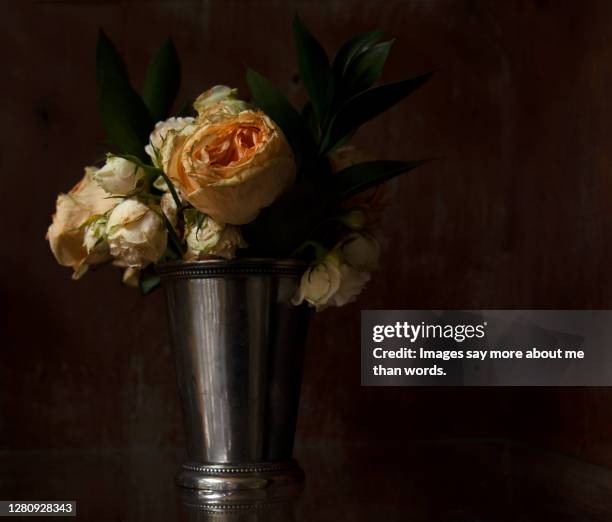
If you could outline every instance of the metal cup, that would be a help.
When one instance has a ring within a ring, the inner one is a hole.
[[[295,306],[290,303],[305,269],[304,263],[293,260],[239,259],[168,263],[158,267],[166,294],[171,340],[175,354],[177,376],[186,433],[188,462],[182,465],[176,482],[183,487],[220,492],[261,489],[298,482],[303,479],[303,473],[292,457],[302,374],[304,349],[310,313],[305,305]]]

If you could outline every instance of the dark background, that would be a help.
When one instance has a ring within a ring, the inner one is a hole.
[[[360,387],[359,316],[361,308],[411,309],[610,308],[612,297],[612,1],[475,1],[463,0],[375,1],[215,1],[195,2],[13,2],[4,4],[0,24],[2,65],[1,241],[0,452],[55,450],[113,450],[182,447],[183,437],[161,292],[145,298],[119,284],[119,273],[106,268],[72,283],[69,270],[57,266],[44,239],[57,192],[68,190],[82,175],[82,167],[102,157],[104,137],[96,106],[94,63],[97,31],[102,26],[124,55],[135,84],[140,86],[149,57],[171,35],[183,62],[183,80],[177,108],[213,84],[235,85],[245,94],[244,63],[271,78],[296,103],[303,101],[289,23],[297,11],[331,54],[354,33],[379,28],[397,40],[382,80],[391,81],[436,68],[433,80],[397,108],[366,126],[354,141],[384,159],[440,158],[393,183],[394,202],[384,221],[387,241],[381,270],[356,304],[316,315],[309,339],[297,440],[298,454],[320,447],[382,447],[438,440],[509,440],[571,457],[571,462],[612,468],[612,391],[608,389],[433,389]]]

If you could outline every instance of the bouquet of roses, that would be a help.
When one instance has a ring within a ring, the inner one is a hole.
[[[250,68],[246,73],[252,101],[241,100],[236,89],[218,85],[207,90],[193,102],[193,110],[168,118],[180,84],[180,64],[172,41],[168,41],[149,64],[141,96],[132,87],[122,59],[108,38],[100,31],[97,48],[97,79],[100,114],[112,148],[102,167],[86,167],[82,180],[66,194],[60,194],[47,238],[59,264],[73,268],[73,278],[78,279],[92,266],[109,262],[123,269],[123,281],[148,293],[160,283],[154,265],[169,261],[245,257],[299,258],[310,262],[293,303],[307,302],[319,309],[331,305],[340,306],[354,299],[377,268],[380,247],[378,224],[387,199],[384,182],[423,163],[419,161],[374,161],[347,143],[361,125],[395,105],[428,80],[430,74],[376,86],[393,42],[381,40],[381,31],[363,33],[344,43],[331,64],[322,46],[296,17],[293,26],[301,79],[310,97],[299,113],[267,79]]]

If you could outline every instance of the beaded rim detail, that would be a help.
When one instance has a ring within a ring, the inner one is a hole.
[[[231,276],[238,277],[276,275],[295,277],[302,275],[306,268],[306,263],[293,259],[270,259],[244,258],[246,259],[222,260],[212,260],[188,262],[182,261],[159,264],[157,270],[160,276],[165,279],[184,279],[211,278]]]
[[[283,505],[281,501],[270,501],[267,502],[239,503],[241,504],[207,502],[197,503],[190,503],[184,502],[183,505],[187,508],[208,513],[213,516],[218,514],[221,518],[225,512],[259,509],[267,509],[278,506],[279,504]]]
[[[284,461],[286,462],[270,463],[247,464],[241,465],[219,464],[202,464],[186,463],[181,465],[182,469],[193,472],[211,475],[260,473],[289,470],[297,466],[294,461]]]

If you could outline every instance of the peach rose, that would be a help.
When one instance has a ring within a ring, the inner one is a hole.
[[[84,274],[89,265],[108,261],[108,256],[100,253],[97,248],[89,252],[84,240],[88,223],[105,214],[117,204],[117,199],[109,198],[107,192],[92,178],[97,169],[93,167],[86,167],[84,176],[81,181],[66,194],[60,194],[57,199],[56,210],[46,236],[53,254],[60,265],[74,268],[73,278],[77,279]]]
[[[180,192],[182,197],[199,211],[210,216],[217,222],[239,225],[248,223],[256,218],[260,210],[270,205],[295,182],[296,170],[294,158],[291,148],[279,127],[261,111],[248,109],[235,113],[228,110],[215,111],[213,107],[207,106],[206,111],[213,111],[216,118],[201,117],[195,124],[173,133],[166,139],[161,155],[165,172]]]

